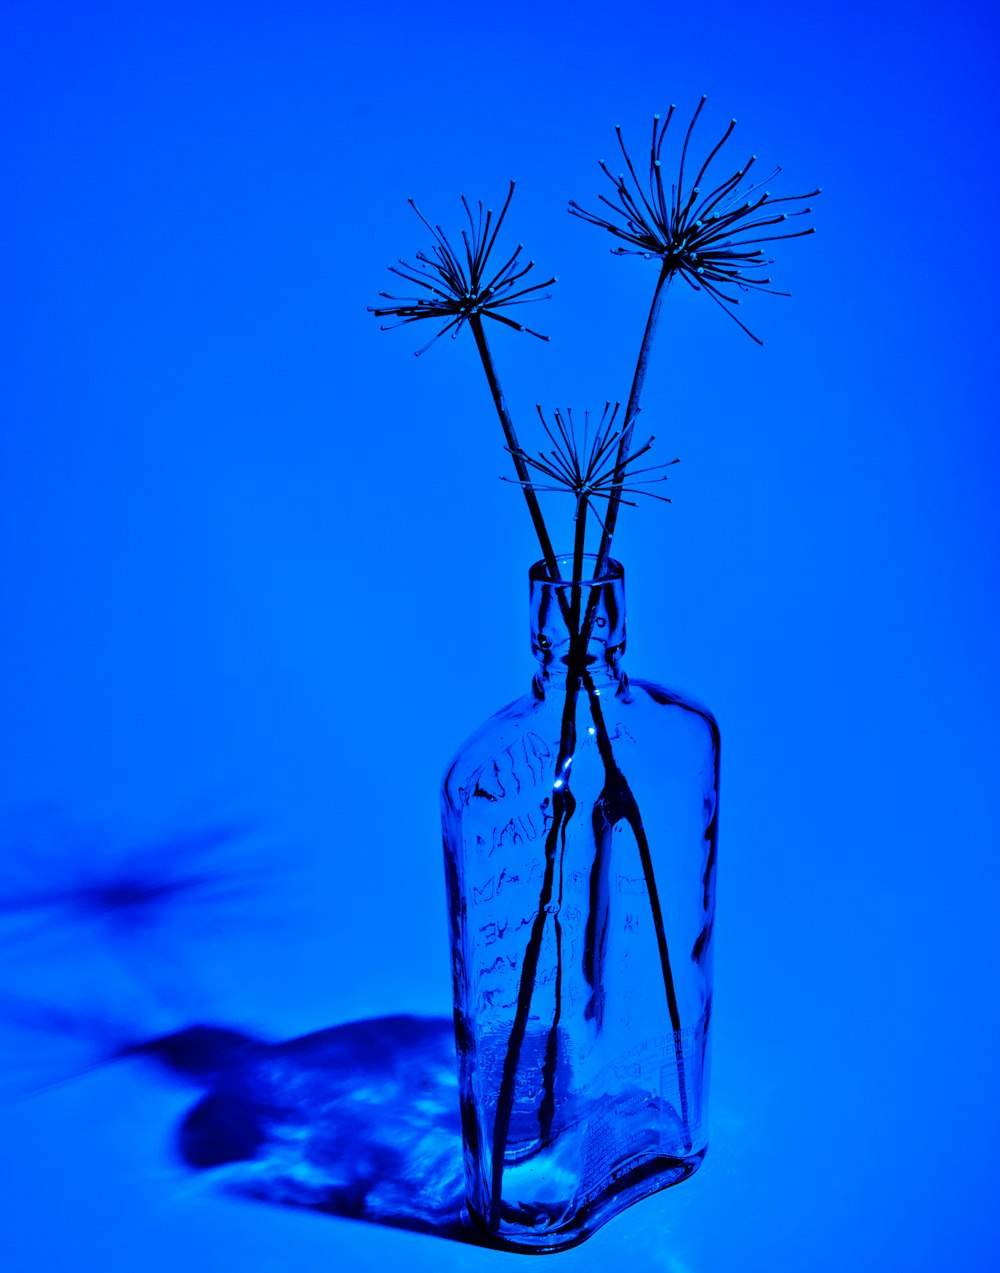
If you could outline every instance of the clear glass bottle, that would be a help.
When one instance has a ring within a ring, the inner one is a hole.
[[[441,793],[469,1212],[487,1242],[510,1249],[550,1251],[574,1245],[633,1202],[691,1175],[707,1151],[706,1112],[720,736],[710,712],[671,689],[626,677],[621,665],[625,636],[623,569],[613,560],[602,579],[568,582],[571,559],[560,557],[556,583],[541,561],[530,569],[532,648],[540,664],[529,693],[498,712],[468,739],[449,766]]]

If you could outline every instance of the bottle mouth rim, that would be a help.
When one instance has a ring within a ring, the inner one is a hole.
[[[608,558],[605,571],[599,576],[596,572],[598,553],[583,553],[584,576],[575,582],[572,578],[574,555],[570,554],[556,554],[556,564],[560,571],[560,576],[554,580],[550,575],[547,564],[544,560],[535,561],[529,569],[529,578],[531,583],[559,587],[575,587],[586,588],[621,581],[624,577],[624,568],[620,562],[612,558]]]

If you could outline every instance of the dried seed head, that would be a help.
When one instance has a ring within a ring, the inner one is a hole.
[[[813,233],[812,227],[783,233],[771,232],[792,217],[809,214],[811,207],[773,213],[775,206],[812,198],[820,193],[818,189],[807,194],[772,198],[763,181],[744,184],[757,156],[753,156],[719,185],[704,193],[701,186],[707,171],[733,132],[736,121],[732,119],[723,135],[705,159],[689,189],[684,184],[691,135],[707,98],[702,97],[683,138],[677,180],[666,187],[661,162],[662,147],[675,109],[672,105],[664,119],[653,117],[647,182],[641,181],[624,143],[620,127],[615,130],[628,172],[614,176],[603,161],[599,166],[615,189],[615,198],[598,196],[610,211],[609,217],[587,212],[571,200],[569,213],[606,230],[626,245],[611,249],[617,255],[631,254],[660,260],[670,275],[679,274],[693,289],[707,292],[757,343],[763,343],[732,312],[740,299],[730,292],[767,291],[777,295],[790,295],[768,287],[771,280],[755,273],[774,263],[764,255],[760,245]],[[765,181],[780,173],[777,167]]]
[[[654,441],[652,437],[618,466],[616,461],[617,447],[622,431],[614,426],[621,404],[606,403],[596,429],[591,436],[589,411],[585,411],[582,438],[578,436],[571,408],[554,410],[552,426],[547,422],[541,408],[536,407],[544,431],[554,446],[552,450],[532,456],[520,449],[514,452],[526,465],[547,480],[546,484],[530,483],[536,492],[559,492],[573,494],[578,500],[610,499],[616,480],[624,483],[620,488],[624,494],[645,495],[670,503],[668,498],[646,489],[651,484],[668,480],[667,476],[649,477],[639,476],[671,467],[677,460],[635,469],[633,463],[649,451]],[[635,500],[623,500],[631,506],[635,506]],[[594,509],[602,528],[604,523]]]
[[[377,317],[392,317],[399,321],[381,327],[385,330],[427,318],[444,318],[444,327],[416,353],[421,354],[449,330],[454,338],[472,316],[491,318],[507,326],[547,340],[545,336],[524,326],[500,311],[512,306],[550,298],[535,294],[555,283],[555,278],[530,286],[518,286],[535,264],[520,265],[521,244],[498,269],[489,262],[516,186],[512,180],[503,206],[497,217],[479,201],[475,213],[464,195],[462,201],[469,226],[461,231],[463,251],[457,252],[439,226],[432,226],[410,198],[410,204],[435,239],[429,254],[417,253],[415,266],[401,261],[389,271],[429,293],[415,297],[397,297],[384,292],[379,295],[393,304],[368,308]]]

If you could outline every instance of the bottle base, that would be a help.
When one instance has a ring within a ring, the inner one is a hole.
[[[705,1148],[686,1158],[659,1156],[649,1160],[624,1173],[596,1198],[581,1207],[570,1223],[550,1226],[548,1215],[540,1209],[534,1217],[528,1207],[502,1209],[499,1225],[491,1225],[469,1205],[468,1214],[480,1242],[495,1249],[530,1254],[548,1254],[568,1249],[585,1241],[606,1223],[635,1203],[648,1196],[688,1179],[700,1166],[706,1152]]]

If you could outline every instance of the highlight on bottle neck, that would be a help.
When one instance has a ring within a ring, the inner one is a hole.
[[[618,673],[618,664],[625,647],[624,569],[620,563],[612,559],[600,577],[594,577],[597,564],[596,554],[585,554],[581,580],[573,582],[573,556],[558,556],[556,562],[560,576],[553,580],[544,561],[535,562],[529,571],[532,651],[546,673],[566,675],[570,669],[605,675]]]

